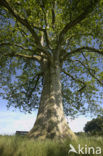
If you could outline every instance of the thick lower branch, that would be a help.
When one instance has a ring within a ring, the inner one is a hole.
[[[6,54],[7,53],[3,54],[3,56],[10,57],[17,57],[27,59],[31,59],[36,61],[41,62],[41,57],[39,56],[35,56],[37,55],[33,56],[27,55],[18,53],[16,54],[14,52],[10,53]]]

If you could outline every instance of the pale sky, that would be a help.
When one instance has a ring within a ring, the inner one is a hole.
[[[12,135],[10,134],[15,134],[15,132],[19,130],[22,131],[29,131],[33,126],[36,118],[37,112],[32,112],[32,114],[25,114],[21,112],[16,110],[16,111],[7,110],[5,105],[5,101],[4,100],[0,100],[0,134],[4,135],[7,134]],[[77,119],[73,120],[70,119],[68,120],[70,128],[72,129],[72,131],[76,132],[83,131],[83,128],[87,122],[88,121],[92,119],[88,118],[87,118],[83,116],[78,117]]]

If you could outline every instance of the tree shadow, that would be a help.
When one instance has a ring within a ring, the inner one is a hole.
[[[0,147],[0,156],[3,156],[4,151],[4,147]]]

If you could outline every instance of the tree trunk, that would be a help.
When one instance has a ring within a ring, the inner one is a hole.
[[[43,83],[43,87],[40,104],[36,121],[34,125],[34,126],[29,133],[30,138],[31,137],[43,139],[48,138],[52,138],[50,139],[56,138],[60,138],[67,137],[67,136],[72,139],[73,138],[75,138],[75,134],[69,128],[64,115],[62,101],[61,87],[60,74],[60,67],[59,63],[55,62],[57,63],[53,62],[52,64],[46,62],[42,64],[42,68],[44,72]]]

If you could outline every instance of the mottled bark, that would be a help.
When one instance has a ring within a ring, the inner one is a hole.
[[[43,87],[40,104],[36,121],[33,128],[32,129],[29,134],[30,137],[38,138],[42,139],[49,138],[58,138],[67,137],[67,136],[72,139],[73,138],[75,138],[75,136],[73,132],[69,128],[64,115],[62,101],[61,89],[60,72],[60,67],[59,62],[57,62],[47,63],[46,60],[44,64],[42,64],[42,68],[44,72],[43,83]]]

